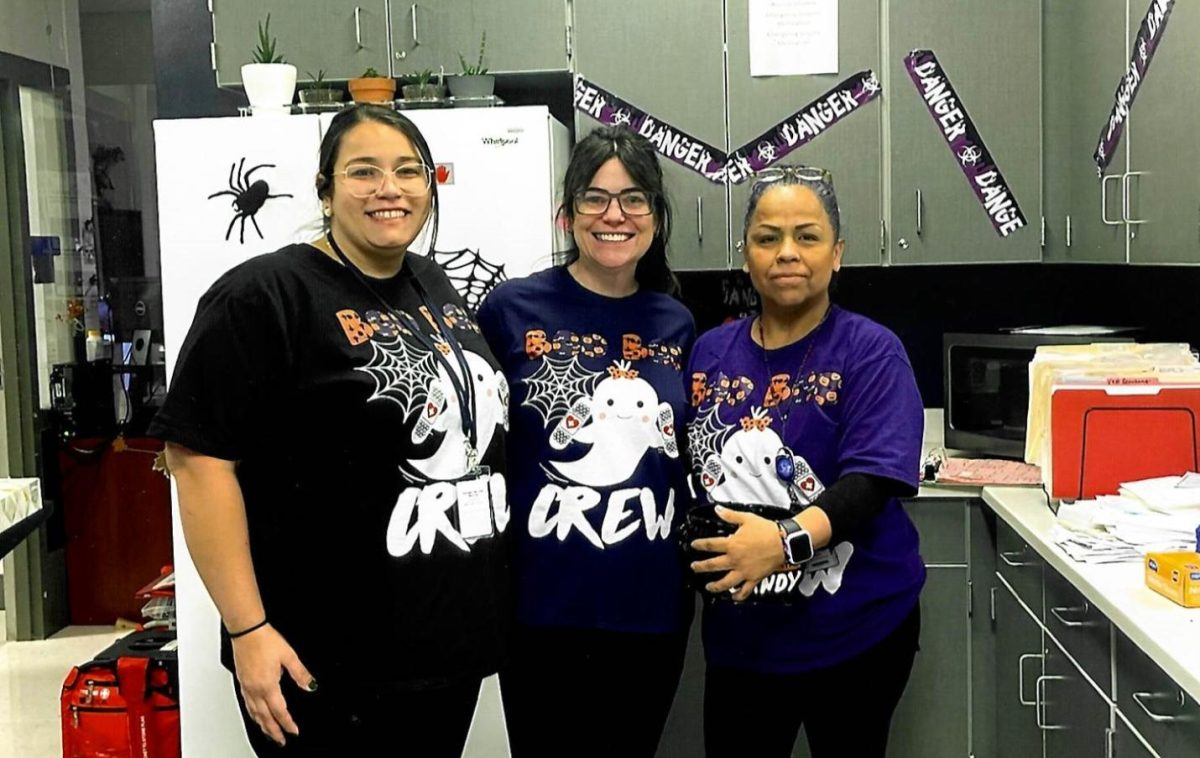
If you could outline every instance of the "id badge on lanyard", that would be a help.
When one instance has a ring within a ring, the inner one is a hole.
[[[461,536],[467,540],[480,539],[494,536],[496,532],[493,516],[494,508],[489,487],[490,473],[485,466],[474,470],[471,475],[455,482],[457,499],[458,527]]]

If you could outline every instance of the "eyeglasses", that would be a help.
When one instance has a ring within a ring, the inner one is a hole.
[[[644,190],[636,189],[629,189],[616,193],[611,193],[605,190],[596,188],[590,188],[579,192],[574,195],[574,207],[577,214],[586,215],[601,215],[607,212],[613,199],[617,199],[620,210],[627,216],[646,216],[653,213],[652,194]]]
[[[356,198],[365,198],[376,194],[382,190],[386,179],[389,174],[393,176],[397,190],[403,195],[418,196],[426,194],[430,188],[432,170],[423,164],[414,162],[402,164],[390,170],[371,164],[348,164],[345,169],[333,174],[344,176],[346,189],[350,195]]]
[[[766,168],[753,175],[754,183],[768,183],[790,179],[794,181],[801,181],[823,183],[832,183],[833,177],[829,170],[817,167],[801,165],[783,165]]]

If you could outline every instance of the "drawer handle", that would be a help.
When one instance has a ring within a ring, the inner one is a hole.
[[[1147,705],[1147,701],[1170,701],[1180,707],[1184,706],[1186,701],[1183,692],[1179,689],[1174,697],[1165,693],[1139,692],[1131,693],[1131,698],[1154,723],[1172,723],[1186,721],[1186,717],[1176,714],[1166,714],[1156,713]]]
[[[999,555],[1002,561],[1008,566],[1017,568],[1035,566],[1036,561],[1021,561],[1018,559],[1026,553],[1024,549],[1019,551],[1001,551]]]
[[[1064,676],[1055,676],[1045,675],[1038,678],[1035,684],[1035,694],[1037,705],[1035,710],[1037,725],[1042,731],[1053,731],[1066,729],[1067,725],[1053,725],[1048,723],[1044,715],[1046,707],[1045,700],[1045,686],[1047,681],[1060,681],[1068,678]]]
[[[1064,627],[1071,628],[1077,628],[1091,625],[1086,617],[1091,608],[1086,601],[1079,606],[1067,607],[1053,607],[1049,609],[1051,613]],[[1073,619],[1063,617],[1065,613],[1074,614],[1078,614],[1079,618]]]
[[[1020,705],[1037,707],[1037,700],[1027,700],[1024,696],[1024,668],[1025,662],[1029,659],[1033,659],[1044,660],[1043,654],[1024,654],[1019,657],[1018,662],[1018,696]]]

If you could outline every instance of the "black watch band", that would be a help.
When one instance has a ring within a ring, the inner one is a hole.
[[[789,518],[778,521],[783,548],[785,563],[793,566],[805,563],[813,557],[814,550],[810,533],[797,523],[794,519]]]

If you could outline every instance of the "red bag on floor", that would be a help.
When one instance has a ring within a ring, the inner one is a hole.
[[[91,662],[73,668],[64,682],[61,698],[63,758],[180,758],[180,745],[177,656],[174,650],[175,632],[155,630],[132,633],[98,654]]]

